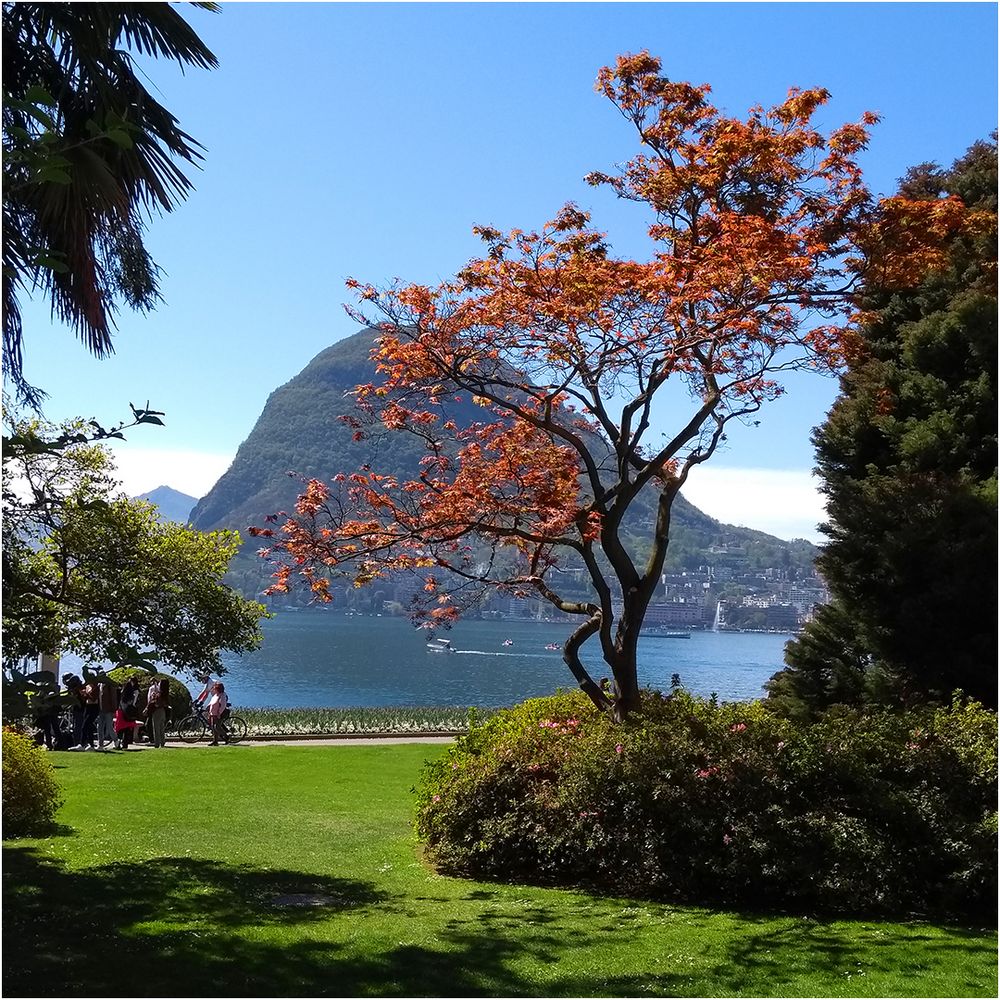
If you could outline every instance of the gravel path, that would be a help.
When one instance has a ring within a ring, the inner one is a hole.
[[[447,735],[396,735],[391,736],[351,736],[308,738],[284,738],[248,739],[233,747],[212,747],[205,741],[189,744],[174,740],[168,742],[165,749],[216,749],[220,751],[245,747],[290,746],[296,747],[309,746],[359,746],[410,744],[445,744],[453,742],[455,737]],[[128,752],[146,752],[155,749],[147,745],[131,747]],[[119,753],[123,751],[108,750],[103,752]]]

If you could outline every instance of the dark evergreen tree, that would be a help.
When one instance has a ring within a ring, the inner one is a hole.
[[[901,192],[910,197],[931,198],[957,194],[970,210],[969,226],[952,244],[948,268],[930,275],[918,290],[871,303],[878,315],[865,329],[861,350],[842,380],[842,394],[813,438],[830,521],[821,528],[830,539],[817,562],[835,598],[786,652],[788,667],[769,682],[770,696],[786,710],[800,712],[842,702],[947,698],[957,688],[995,708],[997,701],[997,442],[996,425],[997,300],[996,293],[997,153],[995,132],[992,143],[978,142],[946,172],[929,163],[912,169],[901,182]]]

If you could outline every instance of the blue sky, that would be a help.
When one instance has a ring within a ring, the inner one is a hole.
[[[54,329],[43,303],[26,310],[26,375],[50,393],[46,416],[91,415],[108,422],[145,400],[166,413],[166,428],[135,430],[118,457],[127,489],[137,492],[165,483],[201,496],[228,464],[273,389],[290,379],[320,350],[357,329],[343,311],[345,276],[381,283],[396,277],[431,282],[447,278],[479,249],[471,225],[534,228],[570,199],[590,210],[618,253],[647,255],[643,212],[581,182],[584,175],[628,159],[636,150],[629,127],[592,87],[597,70],[623,52],[646,48],[660,56],[670,77],[712,84],[716,103],[733,113],[781,100],[790,86],[824,86],[834,94],[821,122],[830,128],[872,109],[885,116],[863,161],[870,186],[887,193],[909,165],[931,159],[946,165],[997,126],[997,10],[995,4],[225,4],[219,15],[185,11],[222,64],[216,72],[187,72],[151,62],[146,70],[183,126],[208,148],[203,170],[195,173],[196,192],[173,215],[152,221],[147,242],[163,270],[163,304],[152,316],[120,315],[116,356],[97,362],[64,330]],[[835,397],[836,384],[816,376],[796,376],[756,429],[734,434],[730,445],[685,492],[708,512],[782,534],[812,537],[820,509],[807,477],[813,462],[809,434]]]

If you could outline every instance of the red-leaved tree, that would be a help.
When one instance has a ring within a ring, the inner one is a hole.
[[[426,442],[426,455],[408,479],[382,475],[368,467],[309,484],[284,526],[251,530],[271,540],[262,554],[279,562],[272,591],[287,591],[293,574],[302,574],[319,600],[328,600],[329,577],[349,573],[357,586],[404,570],[425,572],[428,620],[449,623],[486,587],[536,594],[579,621],[564,647],[564,661],[592,702],[621,720],[638,705],[637,640],[668,549],[672,504],[694,468],[714,455],[731,421],[745,420],[782,393],[780,373],[801,368],[836,369],[854,348],[861,288],[908,286],[941,260],[942,237],[962,221],[959,201],[874,200],[856,162],[875,114],[824,135],[810,123],[829,95],[823,90],[794,90],[774,109],[752,108],[745,120],[726,116],[709,102],[709,87],[669,81],[656,58],[642,52],[601,71],[596,86],[637,130],[644,150],[614,175],[594,173],[587,180],[650,207],[652,252],[647,261],[617,259],[584,212],[570,204],[539,231],[476,229],[487,251],[441,287],[348,285],[378,313],[382,334],[373,353],[381,381],[356,388],[356,414],[347,417],[359,439],[372,431],[414,434]],[[647,554],[637,560],[622,542],[623,519],[639,498],[655,497]],[[656,401],[675,388],[690,400],[688,419],[665,435],[652,435]],[[591,599],[568,599],[560,593],[558,560],[568,554],[590,576]],[[599,685],[580,657],[581,645],[595,634],[614,681]],[[454,419],[469,398],[482,409],[482,420]]]

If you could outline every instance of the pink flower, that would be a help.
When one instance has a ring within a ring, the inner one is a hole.
[[[732,841],[732,838],[728,834],[724,834],[722,840],[724,844],[728,846]]]
[[[434,795],[432,798],[432,802],[437,803],[441,801],[441,796],[439,795]]]
[[[619,744],[616,745],[615,750],[616,754],[621,754],[623,751],[623,745],[619,743]]]
[[[708,767],[710,768],[701,769],[696,772],[696,777],[704,779],[712,776],[718,772],[718,767]]]
[[[747,728],[746,724],[742,723],[738,723],[730,727],[730,731],[734,733],[742,732],[746,730]]]
[[[787,745],[785,741],[779,741],[776,748],[777,750],[781,750],[782,749]]]

